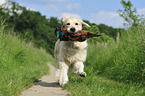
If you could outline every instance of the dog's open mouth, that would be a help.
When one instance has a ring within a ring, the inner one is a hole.
[[[73,34],[77,34],[77,32],[73,32],[71,31],[67,33]]]

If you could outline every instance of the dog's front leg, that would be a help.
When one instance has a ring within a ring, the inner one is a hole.
[[[84,71],[84,66],[83,62],[76,62],[75,64],[74,62],[73,69],[74,74],[75,73],[79,73],[80,76],[85,77],[86,77],[86,73]]]
[[[67,74],[69,66],[64,62],[59,62],[59,66],[60,74],[59,80],[59,84],[62,86],[68,82],[68,75]]]

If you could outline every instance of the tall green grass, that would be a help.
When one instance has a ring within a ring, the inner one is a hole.
[[[87,74],[87,78],[81,78],[77,76],[70,76],[73,74],[69,74],[69,83],[63,88],[65,88],[71,91],[73,96],[77,95],[78,96],[86,95],[89,96],[144,96],[145,94],[145,86],[144,88],[145,82],[145,28],[141,27],[137,27],[139,28],[131,28],[126,31],[122,32],[122,35],[120,39],[119,44],[115,44],[117,43],[113,42],[110,44],[105,43],[89,44],[88,53],[87,59],[85,63],[85,70]]]
[[[122,81],[127,83],[128,82],[132,82],[136,83],[140,82],[144,83],[145,81],[145,41],[145,29],[143,28],[132,28],[125,32],[122,33],[124,33],[122,37],[121,37],[118,45],[114,43],[110,44],[111,45],[99,44],[95,45],[95,44],[89,46],[87,62],[86,60],[86,66],[91,67],[93,70],[93,72],[97,72],[98,75],[101,75],[117,81]]]
[[[21,40],[17,37],[14,35],[13,35],[7,34],[10,33],[12,32],[5,32],[4,26],[2,25],[0,25],[0,96],[12,96],[20,94],[22,91],[33,85],[33,81],[34,82],[43,75],[48,74],[49,70],[49,67],[47,66],[47,62],[53,62],[53,58],[44,50],[42,49],[38,49],[33,47],[33,44],[29,43],[30,44],[26,44],[25,41]]]

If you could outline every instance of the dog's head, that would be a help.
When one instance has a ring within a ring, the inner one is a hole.
[[[62,20],[64,24],[64,26],[66,26],[68,32],[71,33],[75,33],[79,31],[77,30],[82,30],[82,25],[83,25],[88,28],[92,27],[90,26],[86,23],[79,19],[75,18],[67,18],[69,19],[63,18],[63,20]]]

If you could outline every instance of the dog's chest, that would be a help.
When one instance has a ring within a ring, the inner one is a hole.
[[[68,60],[68,61],[72,61],[72,62],[76,60],[79,61],[77,60],[81,61],[85,61],[87,52],[87,42],[63,42],[61,45],[61,55],[65,57],[64,58]]]
[[[85,41],[86,42],[81,42],[75,41],[77,42],[62,42],[61,46],[62,50],[69,52],[69,51],[74,52],[82,51],[87,49],[87,42]]]

